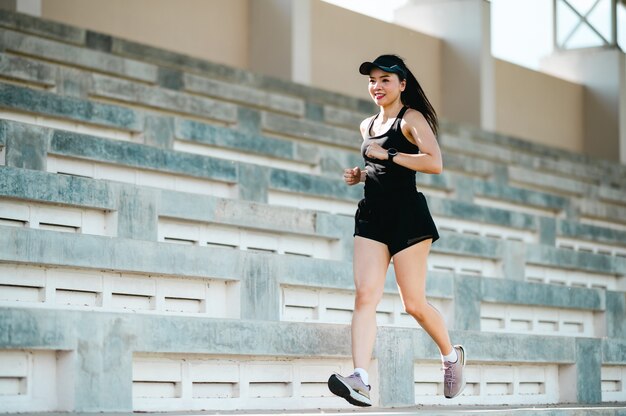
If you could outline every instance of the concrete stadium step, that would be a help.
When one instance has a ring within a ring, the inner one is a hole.
[[[109,186],[87,178],[76,178],[72,180],[66,176],[57,177],[51,174],[38,174],[34,171],[23,171],[3,167],[5,183],[3,196],[22,199],[26,197],[36,203],[61,203],[83,209],[101,211],[101,215],[109,216],[105,211],[117,211],[110,196],[122,192],[139,192],[140,188],[119,184]],[[431,209],[440,222],[441,231],[494,238],[505,240],[509,238],[530,244],[541,242],[537,236],[539,225],[546,226],[546,221],[537,221],[531,216],[522,213],[517,220],[515,213],[484,207],[478,207],[458,201],[444,200],[431,197]],[[595,253],[604,256],[624,257],[623,250],[618,247],[625,241],[620,231],[585,225],[563,220],[557,220],[555,231],[556,244],[568,250],[574,250],[582,255]],[[180,194],[170,191],[160,191],[162,208],[158,213],[159,217],[164,217],[186,221],[211,222],[215,221],[209,213],[213,210],[216,203],[225,204],[225,200],[211,196],[188,194]],[[297,222],[296,218],[303,218],[307,215],[297,209],[272,205],[265,208],[252,202],[241,201],[228,203],[228,205],[239,210],[262,209],[277,213],[283,210],[283,214]],[[75,186],[87,186],[93,190],[97,183],[102,192],[106,192],[96,201],[83,200],[80,193],[69,195],[73,198],[58,198],[62,194],[59,187],[67,186],[68,180]],[[327,233],[321,229],[320,237],[335,239],[350,232],[351,226],[346,216],[340,216],[335,220],[331,220],[332,216],[319,212],[317,217],[340,229]],[[29,188],[29,183],[46,184],[47,194],[51,195],[50,190],[58,189],[56,198],[50,199],[35,192],[37,188],[33,188],[30,196],[23,194],[23,190]],[[247,224],[245,217],[234,218],[223,223],[227,225],[258,228],[260,223]],[[521,223],[529,224],[526,231],[528,238],[521,234],[517,236],[516,231]],[[302,234],[303,229],[275,228],[273,224],[271,228],[289,233]],[[190,208],[206,207],[203,212],[193,213]],[[555,241],[544,240],[543,244],[554,245]],[[189,204],[179,204],[180,199],[189,201]],[[310,229],[307,233],[311,235],[320,234]],[[350,214],[354,209],[354,202],[350,202]],[[469,213],[474,218],[466,224]],[[486,224],[493,224],[496,228],[490,229]],[[8,214],[3,218],[7,219],[12,217]],[[319,221],[316,227],[323,225]]]
[[[460,201],[430,197],[431,209],[439,223],[441,230],[466,233],[470,235],[481,235],[493,238],[520,240],[530,243],[543,242],[550,245],[556,244],[565,248],[588,252],[624,257],[624,249],[619,248],[626,240],[623,236],[623,231],[557,219],[554,224],[549,226],[556,230],[552,237],[548,237],[544,232],[540,235],[546,235],[546,239],[539,240],[539,228],[549,225],[546,218],[537,218],[532,215],[495,208],[478,206]],[[356,198],[346,202],[346,213],[352,215]],[[184,198],[195,200],[199,202],[204,198],[212,199],[211,196],[189,195]],[[43,176],[39,180],[44,180],[50,182],[48,186],[55,186],[53,176]],[[100,177],[83,170],[73,173],[82,176]],[[6,188],[5,196],[11,196],[11,189],[25,189],[14,184],[12,188]],[[68,205],[81,205],[80,201],[65,200]],[[17,176],[16,180],[28,180],[28,175],[35,175],[29,172],[27,176]],[[49,168],[53,167],[52,160],[48,160]],[[10,169],[5,172],[12,175]],[[40,199],[33,194],[35,200]],[[30,163],[38,161],[31,159]]]
[[[70,71],[75,75],[80,75],[91,80],[90,93],[94,95],[142,103],[147,98],[156,96],[149,90],[154,90],[167,103],[167,97],[179,96],[185,90],[192,93],[204,95],[285,113],[301,116],[305,114],[305,106],[301,97],[311,98],[311,94],[290,94],[290,83],[282,83],[277,80],[272,80],[286,89],[287,93],[268,91],[266,86],[248,82],[238,82],[213,76],[209,78],[204,74],[197,74],[174,71],[148,63],[100,51],[65,44],[0,28],[0,34],[7,51],[15,55],[3,56],[3,60],[14,67],[6,69],[5,76],[46,86],[55,85],[49,74],[55,71],[55,67],[50,62],[71,66],[80,70],[57,69],[62,74]],[[365,107],[369,113],[374,108],[371,103],[326,92],[320,94],[318,89],[318,96],[328,98],[329,103],[338,106],[342,103],[354,108]],[[354,115],[358,110],[346,111],[345,107],[331,119],[332,124],[340,125],[349,120],[354,122]],[[310,108],[307,104],[306,110],[322,114],[326,112],[323,107]],[[39,71],[34,71],[30,63],[33,58],[44,60],[33,64],[39,67]],[[145,83],[165,87],[166,91],[145,86]],[[103,75],[88,76],[85,71],[92,71]],[[305,91],[315,92],[314,88],[300,86]],[[252,74],[239,70],[247,75],[247,78],[255,78]],[[233,68],[229,68],[230,75],[238,71]],[[134,84],[127,80],[139,81],[144,84]],[[159,100],[152,99],[151,102],[160,105]],[[111,79],[110,75],[126,79]],[[175,86],[170,80],[176,79]],[[25,67],[29,70],[16,70]]]
[[[529,169],[533,169],[559,175],[565,178],[575,178],[596,183],[603,183],[610,187],[623,188],[626,182],[623,178],[625,169],[623,165],[595,159],[588,156],[531,142],[487,132],[467,126],[455,126],[444,122],[441,134],[439,138],[442,148],[477,158],[503,162],[508,165],[519,165]],[[581,164],[586,169],[580,169]]]
[[[620,257],[610,257],[606,260],[606,255],[566,250],[542,245],[536,246],[528,243],[525,251],[526,261],[540,267],[557,268],[562,264],[576,265],[576,268],[582,271],[586,270],[592,273],[604,273],[619,278],[620,272],[623,268],[624,259]],[[454,242],[443,247],[439,244],[434,251],[458,255],[468,255],[488,259],[496,259],[499,257],[495,253],[500,251],[504,247],[509,247],[509,250],[516,250],[515,245],[505,244],[496,240],[488,241],[482,241],[477,237],[457,235]],[[6,180],[13,177],[20,181],[22,177],[19,171],[14,171],[12,176],[5,176]],[[13,189],[18,191],[24,187],[17,184],[13,184],[6,189],[9,193]],[[467,251],[455,247],[460,244],[469,247],[473,245],[474,249]],[[488,273],[479,273],[484,275],[496,277],[498,273],[492,271]],[[618,282],[604,287],[615,288],[621,287]],[[588,284],[602,286],[601,282],[594,282],[592,278]],[[162,212],[158,214],[171,217],[173,213]],[[542,259],[553,257],[555,260],[547,263]],[[542,272],[538,269],[539,275],[534,277],[542,281]],[[521,267],[516,274],[523,278],[524,274],[518,274],[525,268]],[[209,216],[203,221],[211,221]],[[344,232],[349,232],[347,224]],[[99,206],[104,202],[100,202],[95,206]],[[76,180],[81,183],[86,180]],[[50,179],[55,176],[46,176]],[[15,198],[21,195],[14,194]],[[5,171],[10,174],[11,170]],[[181,219],[185,219],[184,214]]]
[[[4,84],[0,95],[11,108],[32,111],[43,112],[55,117],[61,116],[90,123],[98,123],[105,127],[114,127],[119,117],[126,118],[131,117],[138,120],[131,127],[125,121],[117,127],[137,132],[144,123],[148,129],[153,125],[163,127],[172,122],[145,115],[141,112],[134,114],[126,114],[130,109],[122,107],[118,108],[109,104],[85,102],[89,114],[93,112],[109,113],[106,119],[92,119],[73,111],[67,112],[67,108],[78,108],[84,104],[69,97],[61,98],[53,94],[39,92]],[[533,189],[546,189],[568,196],[597,195],[601,198],[613,203],[621,204],[621,195],[619,191],[607,186],[598,186],[596,177],[596,184],[582,180],[574,180],[565,176],[564,168],[560,168],[558,176],[554,176],[552,181],[545,181],[545,175],[551,175],[545,172],[538,176],[535,166],[531,171],[521,167],[509,166],[507,170],[511,184],[517,184]],[[319,145],[328,144],[336,145],[342,143],[351,149],[357,141],[353,131],[347,132],[337,128],[323,125],[318,122],[295,119],[274,114],[264,113],[256,115],[259,119],[257,128],[285,136],[316,141]],[[235,123],[234,107],[215,109],[222,104],[215,101],[204,106],[194,103],[199,99],[191,96],[184,100],[174,99],[171,106],[172,111],[181,112],[186,107],[190,108],[189,116],[195,115],[218,119],[228,123]],[[452,170],[465,173],[469,172],[482,177],[496,175],[496,166],[483,163],[462,163],[466,169],[461,169],[459,156],[451,155]],[[150,100],[164,105],[168,99],[151,96]],[[145,137],[163,136],[163,132],[148,132]],[[162,144],[172,146],[171,138],[161,137]],[[524,164],[536,165],[537,156],[532,156],[529,161]],[[143,98],[134,95],[128,100],[135,102]],[[516,151],[515,157],[508,158],[519,162],[520,158]],[[456,149],[462,151],[464,147],[477,147],[462,145]],[[605,179],[611,180],[612,175],[603,174]],[[223,130],[218,133],[228,134],[228,130]],[[245,149],[238,144],[240,151]],[[452,143],[449,139],[443,143]],[[305,152],[311,153],[312,148]],[[187,145],[181,143],[178,147]],[[353,160],[349,161],[343,165],[347,165]],[[299,149],[300,153],[306,149]],[[180,131],[177,125],[176,132]],[[176,147],[177,141],[172,144]]]
[[[213,268],[202,276],[177,274],[161,269],[154,271],[132,269],[122,270],[114,268],[111,262],[91,260],[95,264],[90,268],[71,264],[17,263],[4,258],[0,268],[0,305],[24,308],[80,309],[104,312],[129,312],[145,314],[182,315],[209,318],[218,317],[245,318],[247,311],[240,306],[239,298],[249,298],[256,291],[262,291],[267,304],[263,312],[269,318],[293,322],[349,324],[354,306],[354,291],[348,275],[349,265],[332,267],[333,276],[325,280],[308,278],[315,265],[307,260],[289,262],[279,257],[239,255],[218,251],[224,257],[234,257],[237,263],[245,262],[252,269],[268,262],[275,275],[265,276],[268,289],[257,288],[252,273],[230,278],[226,267],[219,267],[213,262]],[[595,289],[571,288],[498,279],[452,276],[444,273],[432,272],[426,288],[429,301],[438,308],[452,329],[478,330],[489,333],[526,334],[572,337],[591,337],[616,336],[624,329],[620,322],[620,312],[625,307],[622,293]],[[399,295],[390,277],[376,313],[380,326],[415,328],[417,323],[404,311]],[[333,266],[320,264],[319,269]],[[207,251],[203,255],[208,256],[214,253]]]
[[[449,255],[481,259],[485,264],[478,267],[478,273],[473,273],[489,277],[497,277],[505,275],[510,278],[524,279],[526,264],[533,265],[536,269],[530,276],[539,281],[549,281],[550,273],[560,269],[565,265],[571,270],[576,270],[587,278],[589,287],[604,287],[614,290],[622,288],[626,259],[622,257],[576,251],[568,249],[552,247],[541,244],[526,244],[519,242],[511,242],[442,231],[447,238],[433,248],[434,255]],[[144,220],[141,227],[135,225],[130,229],[139,230],[137,236],[156,235],[158,228],[158,218]],[[147,208],[157,203],[156,194],[147,193],[143,200],[137,201],[138,205]],[[508,256],[514,263],[506,264],[503,269],[497,263]],[[72,182],[79,184],[86,181],[78,179]],[[19,185],[12,185],[13,189],[21,189]],[[459,273],[464,273],[461,269],[452,269]],[[3,168],[8,174],[12,171]],[[349,226],[346,221],[346,231]],[[597,279],[592,275],[597,273]],[[297,232],[292,228],[291,233]],[[122,215],[129,215],[131,211]],[[4,176],[8,180],[10,176]],[[158,215],[164,215],[154,211]],[[332,221],[328,224],[332,227]],[[207,216],[205,221],[210,220]]]
[[[496,407],[474,406],[429,406],[390,408],[345,409],[303,409],[298,411],[278,410],[267,411],[261,410],[231,411],[226,410],[215,412],[208,411],[196,412],[142,412],[142,415],[151,416],[208,416],[213,415],[236,416],[266,416],[270,415],[289,416],[314,416],[318,415],[355,416],[475,416],[479,415],[494,416],[626,416],[626,403],[610,405],[587,405],[581,406],[575,405],[535,406],[504,406]],[[101,416],[133,416],[137,413],[111,412],[101,412]],[[68,413],[46,412],[45,416],[63,416]],[[76,416],[92,416],[91,413],[72,412]],[[16,413],[7,413],[6,416],[16,416],[21,415]],[[28,413],[35,416],[45,413]]]
[[[616,175],[604,173],[602,182],[596,176],[592,179],[583,177],[576,180],[570,179],[572,167],[558,165],[551,167],[558,172],[553,181],[546,181],[535,173],[538,157],[529,155],[521,159],[519,153],[511,151],[511,156],[502,158],[507,153],[499,149],[498,157],[501,161],[521,163],[532,167],[532,169],[509,167],[509,176],[513,183],[517,183],[527,187],[544,187],[546,183],[553,183],[547,189],[566,195],[580,195],[597,194],[602,198],[615,202],[621,201],[619,192],[607,186],[598,187],[598,183],[605,183],[608,177],[608,183],[614,185],[611,178]],[[270,113],[257,114],[258,123],[256,127],[268,132],[273,132],[285,136],[315,141],[321,145],[327,140],[329,144],[345,143],[351,149],[355,141],[353,128],[349,133],[336,128],[327,126],[314,121],[299,120]],[[205,106],[194,102],[199,99],[194,96],[184,97],[180,95],[171,99],[162,96],[175,92],[155,90],[151,92],[130,94],[126,99],[135,102],[147,99],[164,107],[170,101],[169,109],[178,113],[188,107],[191,115],[213,118],[228,123],[233,123],[237,119],[234,115],[235,107],[224,107],[220,110],[221,103],[211,102]],[[5,85],[2,96],[15,108],[31,111],[42,111],[54,116],[63,116],[82,120],[80,114],[67,113],[67,108],[77,107],[79,102],[66,103],[53,95],[34,91],[28,92],[22,88]],[[453,144],[461,141],[450,148],[453,150],[474,152],[475,157],[480,158],[493,153],[492,149],[479,151],[481,144],[467,145],[462,138],[446,138],[443,143]],[[494,165],[485,170],[486,164],[469,163],[469,167],[475,166],[475,173],[481,176],[495,174]],[[119,110],[114,106],[97,103],[88,103],[87,107],[95,105],[95,111],[119,112],[126,109]],[[169,123],[149,115],[145,123],[148,128],[157,123],[154,127],[163,128]],[[107,127],[112,127],[120,113],[110,119],[99,121]],[[458,166],[457,171],[468,172],[466,163],[463,170],[452,154],[452,169]],[[125,88],[121,91],[127,94],[133,88]],[[90,90],[91,95],[105,93]],[[135,127],[144,123],[141,117]],[[126,129],[128,125],[124,123],[118,127]],[[154,133],[147,132],[147,139]],[[138,84],[137,88],[149,88]],[[113,96],[120,95],[113,90]],[[134,117],[143,116],[141,112]],[[90,120],[90,124],[99,120]],[[58,113],[62,108],[65,113]],[[97,77],[96,73],[89,77]]]
[[[535,153],[520,154],[518,149],[494,151],[493,144],[487,145],[472,139],[457,137],[450,139],[444,134],[443,141],[444,147],[452,151],[468,152],[474,157],[464,164],[465,171],[476,165],[478,175],[484,175],[484,167],[471,162],[476,158],[490,157],[509,163],[521,164],[536,169],[538,165],[554,171],[558,174],[555,189],[565,192],[582,193],[582,187],[572,186],[563,187],[563,182],[572,181],[569,177],[573,175],[586,182],[608,183],[615,187],[614,179],[623,176],[619,166],[615,170],[609,165],[595,163],[591,160],[583,161],[591,169],[579,170],[576,165],[568,164],[566,160],[556,160],[548,159],[549,165],[544,162],[546,150],[537,145],[538,149]],[[224,122],[232,122],[232,118],[225,119],[212,109],[222,103],[212,102],[206,106],[196,103],[199,99],[194,96],[186,96],[181,92],[172,92],[154,87],[148,92],[146,85],[132,83],[122,88],[114,82],[124,82],[128,84],[131,81],[126,81],[103,78],[99,74],[83,74],[92,81],[83,83],[92,85],[88,91],[84,91],[81,95],[99,96],[113,98],[135,104],[143,102],[149,106],[155,105],[177,112],[183,112],[189,107],[189,116],[195,115],[205,117],[220,119]],[[31,81],[45,84],[50,82],[48,73],[52,70],[46,67],[33,71],[31,63],[22,62],[22,58],[1,55],[7,62],[6,75],[11,77],[20,76],[25,77],[24,73],[34,72],[33,77],[45,77],[38,80]],[[261,118],[261,126],[270,131],[278,126],[277,133],[286,134],[292,120],[269,114],[263,114]],[[317,124],[313,127],[313,131],[302,136],[311,139],[319,139],[334,133],[334,128],[324,132],[324,126],[320,123],[325,119],[316,119]],[[350,121],[351,133],[355,126],[365,115],[361,114]],[[292,134],[303,135],[302,124],[291,128]],[[333,113],[324,107],[324,117]],[[593,173],[592,178],[588,177],[587,171]],[[250,105],[261,105],[253,101]],[[455,161],[454,154],[449,159]],[[287,100],[282,98],[271,101]],[[610,187],[608,192],[602,194],[610,194]],[[337,142],[334,137],[332,143]]]
[[[94,160],[99,159],[99,163],[110,163],[128,165],[138,168],[169,171],[176,168],[180,173],[192,176],[212,174],[208,179],[223,181],[227,178],[215,176],[216,169],[206,169],[206,165],[192,170],[195,164],[209,163],[226,168],[232,163],[223,159],[156,148],[139,144],[55,130],[34,127],[14,122],[5,122],[7,127],[3,135],[3,141],[8,141],[7,136],[28,135],[39,135],[43,137],[33,139],[38,141],[44,156],[47,148],[44,136],[53,135],[49,145],[51,153],[65,157]],[[569,211],[569,199],[548,193],[502,185],[479,179],[467,180],[464,175],[447,173],[441,176],[423,175],[418,176],[418,184],[422,187],[445,193],[456,192],[456,187],[473,188],[476,197],[484,199],[484,204],[509,203],[506,207],[518,209],[524,205],[529,205],[528,211],[540,213],[544,215],[556,215],[564,211]],[[614,204],[595,202],[579,204],[587,216],[599,218],[606,217],[605,222],[626,218],[623,214],[624,208]],[[271,178],[274,186],[287,191],[292,187],[288,183],[301,185],[311,182],[305,173],[299,172],[287,176],[275,168]],[[333,187],[331,192],[321,190],[327,185],[322,186],[312,193],[322,196],[335,197],[346,191],[341,180],[335,179],[334,183],[343,189]],[[143,152],[155,154],[151,158],[129,159],[132,155]],[[90,166],[85,165],[84,169],[79,169],[76,174],[89,177]],[[84,149],[72,143],[78,141],[82,143],[91,141],[94,145]],[[9,163],[42,163],[42,160],[13,161],[9,155]],[[354,199],[358,199],[358,187],[346,189],[352,192]],[[5,143],[6,146],[20,146],[21,141],[16,140],[12,143]],[[314,182],[326,181],[313,174]],[[99,149],[105,149],[104,153],[93,153]],[[309,192],[313,189],[301,189],[300,192]],[[55,165],[51,163],[49,169],[53,169]],[[167,161],[167,165],[157,163]],[[337,164],[342,163],[336,159]]]
[[[155,296],[178,297],[167,294],[170,289],[155,292],[147,287],[178,284],[190,287],[182,297],[193,300],[194,308],[187,310],[198,316],[210,316],[201,306],[212,294],[201,290],[195,293],[193,288],[208,283],[210,287],[228,286],[234,298],[265,300],[262,316],[292,321],[349,323],[353,304],[353,287],[350,262],[210,247],[203,247],[122,239],[0,226],[4,236],[0,239],[6,249],[0,250],[0,286],[5,293],[2,303],[20,307],[66,307],[48,298],[61,289],[71,306],[104,311],[134,309],[133,302],[116,306],[101,300],[122,293],[144,303],[135,305],[138,310],[153,313],[166,311],[150,304]],[[616,336],[625,330],[620,314],[626,306],[623,291],[581,287],[574,283],[567,287],[506,279],[471,276],[446,272],[431,271],[426,291],[455,329],[478,330],[489,332],[591,337]],[[402,308],[394,282],[393,271],[389,271],[385,289],[386,297],[380,307],[380,324],[415,327]],[[230,309],[214,311],[219,316],[249,318],[250,312],[235,302]],[[33,253],[14,254],[10,248],[11,244],[28,245]],[[255,287],[258,274],[263,274],[264,285],[260,288]],[[70,251],[52,249],[55,247],[73,247]],[[91,299],[79,302],[88,294]]]
[[[178,316],[127,314],[72,310],[48,310],[2,307],[0,311],[0,328],[7,336],[2,355],[15,351],[33,351],[55,339],[53,348],[59,351],[69,351],[77,344],[92,351],[105,350],[107,358],[120,364],[100,373],[100,359],[81,362],[81,371],[73,372],[75,384],[95,377],[102,383],[115,382],[115,390],[130,392],[133,385],[137,387],[134,409],[144,411],[200,409],[204,406],[226,410],[236,403],[252,410],[256,404],[266,408],[334,407],[345,404],[327,393],[325,382],[331,370],[345,372],[349,362],[349,326],[336,325],[221,319],[207,319]],[[526,391],[536,402],[566,400],[570,397],[558,388],[560,376],[578,382],[598,375],[595,368],[624,360],[623,342],[565,337],[544,337],[532,335],[492,334],[473,331],[452,331],[451,336],[470,351],[472,366],[467,368],[468,388],[456,403],[477,404],[497,400],[502,404],[521,399],[520,394],[498,392],[498,384],[533,385],[538,390]],[[424,390],[426,384],[434,386],[442,382],[438,352],[432,341],[423,331],[381,327],[375,352],[378,363],[372,371],[375,401],[385,406],[398,406],[391,391],[377,388],[390,383],[400,389],[415,392],[416,403],[448,404],[446,400]],[[224,396],[215,387],[225,383],[251,384],[250,390],[241,390],[242,396]],[[190,394],[191,383],[211,383],[211,390],[186,403],[180,399]],[[148,391],[141,393],[145,388],[157,389],[159,384],[183,383],[183,392],[173,390],[169,393]],[[313,390],[300,390],[301,397],[286,393],[284,387],[310,383]],[[129,404],[130,397],[125,396],[124,403],[98,403],[102,410],[122,408]],[[61,361],[56,364],[59,375],[66,374],[76,364]],[[494,375],[481,387],[482,372]],[[114,347],[117,339],[127,339],[124,348]],[[253,388],[274,388],[257,396]],[[301,366],[309,367],[308,371],[295,371]],[[31,329],[31,322],[37,322],[37,331]],[[222,368],[224,372],[216,373],[214,368]],[[102,331],[96,337],[93,330]],[[181,368],[193,367],[181,373]]]

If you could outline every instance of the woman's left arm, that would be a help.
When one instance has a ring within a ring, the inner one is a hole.
[[[414,144],[418,146],[420,150],[420,154],[415,154],[399,153],[393,158],[393,162],[410,169],[424,173],[439,174],[443,171],[442,155],[436,138],[430,126],[422,114],[417,111],[408,111],[402,121],[401,126],[402,131],[405,136],[413,139]]]
[[[420,153],[416,154],[403,153],[399,153],[392,159],[394,163],[419,172],[433,174],[440,174],[443,168],[441,152],[438,143],[432,130],[426,120],[420,112],[413,110],[408,110],[401,123],[401,128],[404,135],[420,148]],[[377,144],[373,142],[366,151],[366,156],[381,160],[387,160],[388,156],[387,151]]]

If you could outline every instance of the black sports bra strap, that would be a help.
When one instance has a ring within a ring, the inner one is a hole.
[[[398,114],[396,120],[394,124],[398,124],[393,126],[397,129],[400,124],[404,115],[409,108],[410,107],[404,106]]]
[[[367,133],[368,136],[372,136],[372,129],[375,119],[378,117],[379,113],[377,113],[371,120],[368,126]]]

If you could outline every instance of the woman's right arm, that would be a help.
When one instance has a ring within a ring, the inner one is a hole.
[[[357,184],[361,182],[365,182],[367,172],[364,168],[362,171],[359,167],[355,167],[351,169],[344,169],[344,173],[343,177],[345,182],[349,185],[353,185]],[[360,131],[363,138],[365,138],[366,134],[365,130],[367,129],[371,117],[368,117],[361,122],[360,127]]]

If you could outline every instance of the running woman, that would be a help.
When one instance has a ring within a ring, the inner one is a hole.
[[[442,170],[442,157],[436,138],[438,127],[437,116],[419,83],[400,57],[393,55],[381,55],[372,62],[362,62],[358,72],[369,77],[368,92],[380,109],[378,113],[364,120],[359,127],[363,138],[361,149],[366,168],[344,169],[343,180],[351,186],[365,181],[364,198],[359,202],[355,217],[353,267],[356,295],[351,327],[354,373],[346,377],[334,373],[328,380],[329,390],[355,406],[371,406],[368,370],[377,333],[376,308],[383,295],[386,273],[392,258],[397,283],[404,308],[431,337],[440,350],[444,373],[444,394],[448,399],[458,396],[465,386],[463,371],[465,364],[465,351],[462,345],[452,345],[444,318],[426,299],[427,259],[432,243],[440,237],[429,211],[424,195],[416,189],[415,173],[440,174]]]

